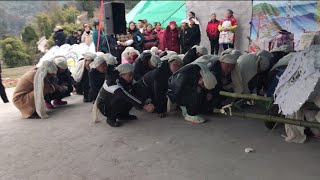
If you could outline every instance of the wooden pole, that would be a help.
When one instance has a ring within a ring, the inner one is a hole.
[[[237,112],[232,112],[232,116],[237,116],[243,118],[247,118],[259,120],[275,122],[280,123],[295,125],[304,127],[315,128],[320,129],[320,123],[316,122],[300,121],[301,120],[289,119],[275,116],[256,114],[252,113],[248,113],[242,112],[243,113]],[[214,113],[221,113],[219,109],[214,109]]]

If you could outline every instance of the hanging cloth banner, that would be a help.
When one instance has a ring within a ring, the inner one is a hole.
[[[96,51],[99,52],[100,48],[100,37],[102,22],[103,9],[103,5],[104,1],[102,0],[100,1],[100,5],[99,20],[98,33],[98,37]]]

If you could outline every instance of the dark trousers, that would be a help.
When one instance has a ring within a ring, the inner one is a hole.
[[[205,93],[197,87],[186,87],[184,90],[184,91],[180,97],[178,99],[176,103],[180,106],[185,106],[188,114],[191,116],[195,116],[201,114],[206,113],[207,109],[206,97],[206,93]]]
[[[2,84],[1,75],[0,73],[0,95],[4,103],[5,103],[9,102],[6,94],[4,85]]]
[[[116,55],[118,63],[119,64],[121,64],[121,57],[122,53],[125,49],[127,47],[117,45],[116,48],[115,52],[116,50]]]
[[[234,44],[223,44],[224,51],[225,50],[229,48],[234,48]]]
[[[68,86],[68,90],[67,90],[64,92],[55,91],[54,93],[50,93],[45,96],[45,100],[48,104],[49,103],[53,100],[58,100],[58,101],[64,98],[65,97],[70,96],[70,94],[73,90],[73,88],[70,84],[70,86]]]
[[[211,50],[211,54],[218,55],[219,51],[219,45],[220,47],[219,43],[219,39],[212,39],[210,40]]]

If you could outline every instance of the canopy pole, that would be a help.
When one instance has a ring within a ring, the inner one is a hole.
[[[100,1],[100,5],[99,20],[98,31],[98,35],[97,44],[96,51],[99,52],[100,48],[99,49],[100,45],[100,37],[101,27],[102,21],[103,7],[103,0]]]
[[[168,19],[172,17],[172,15],[173,15],[186,4],[184,3],[175,11],[166,19],[162,22],[162,24],[168,20]]]

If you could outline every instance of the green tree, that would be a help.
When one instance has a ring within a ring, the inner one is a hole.
[[[26,28],[25,26],[24,32],[22,34],[22,40],[26,43],[28,44],[32,42],[33,41],[38,41],[38,37],[35,31],[31,26],[27,26]]]
[[[50,18],[48,14],[42,13],[36,16],[36,23],[39,29],[40,34],[41,36],[45,36],[47,39],[51,36],[53,28],[53,27],[50,22]]]
[[[88,12],[88,18],[93,18],[94,16],[94,11],[97,6],[95,1],[89,0],[75,0],[78,2],[80,9],[81,9]]]
[[[77,18],[78,15],[79,17],[80,13],[75,7],[66,7],[68,8],[64,8],[62,12],[62,16],[65,22],[70,23],[75,23],[75,22]]]
[[[268,17],[266,17],[270,15],[275,16],[279,16],[280,13],[278,9],[272,5],[267,3],[260,3],[253,6],[253,16],[257,17],[258,19],[258,25],[257,36],[256,40],[259,40],[260,38],[260,33],[262,29],[266,29],[268,30],[267,26],[269,25],[267,24],[263,24],[263,21],[266,20],[270,23],[272,23],[275,21],[269,21]],[[273,24],[276,26],[279,24]]]
[[[317,19],[317,23],[320,23],[320,1],[318,1],[317,4],[316,8],[315,15],[314,14],[316,21]]]
[[[0,41],[0,45],[2,49],[2,54],[4,61],[4,62],[9,68],[23,66],[32,64],[31,63],[31,58],[27,53],[27,48],[25,44],[20,40],[16,38],[10,37]]]

